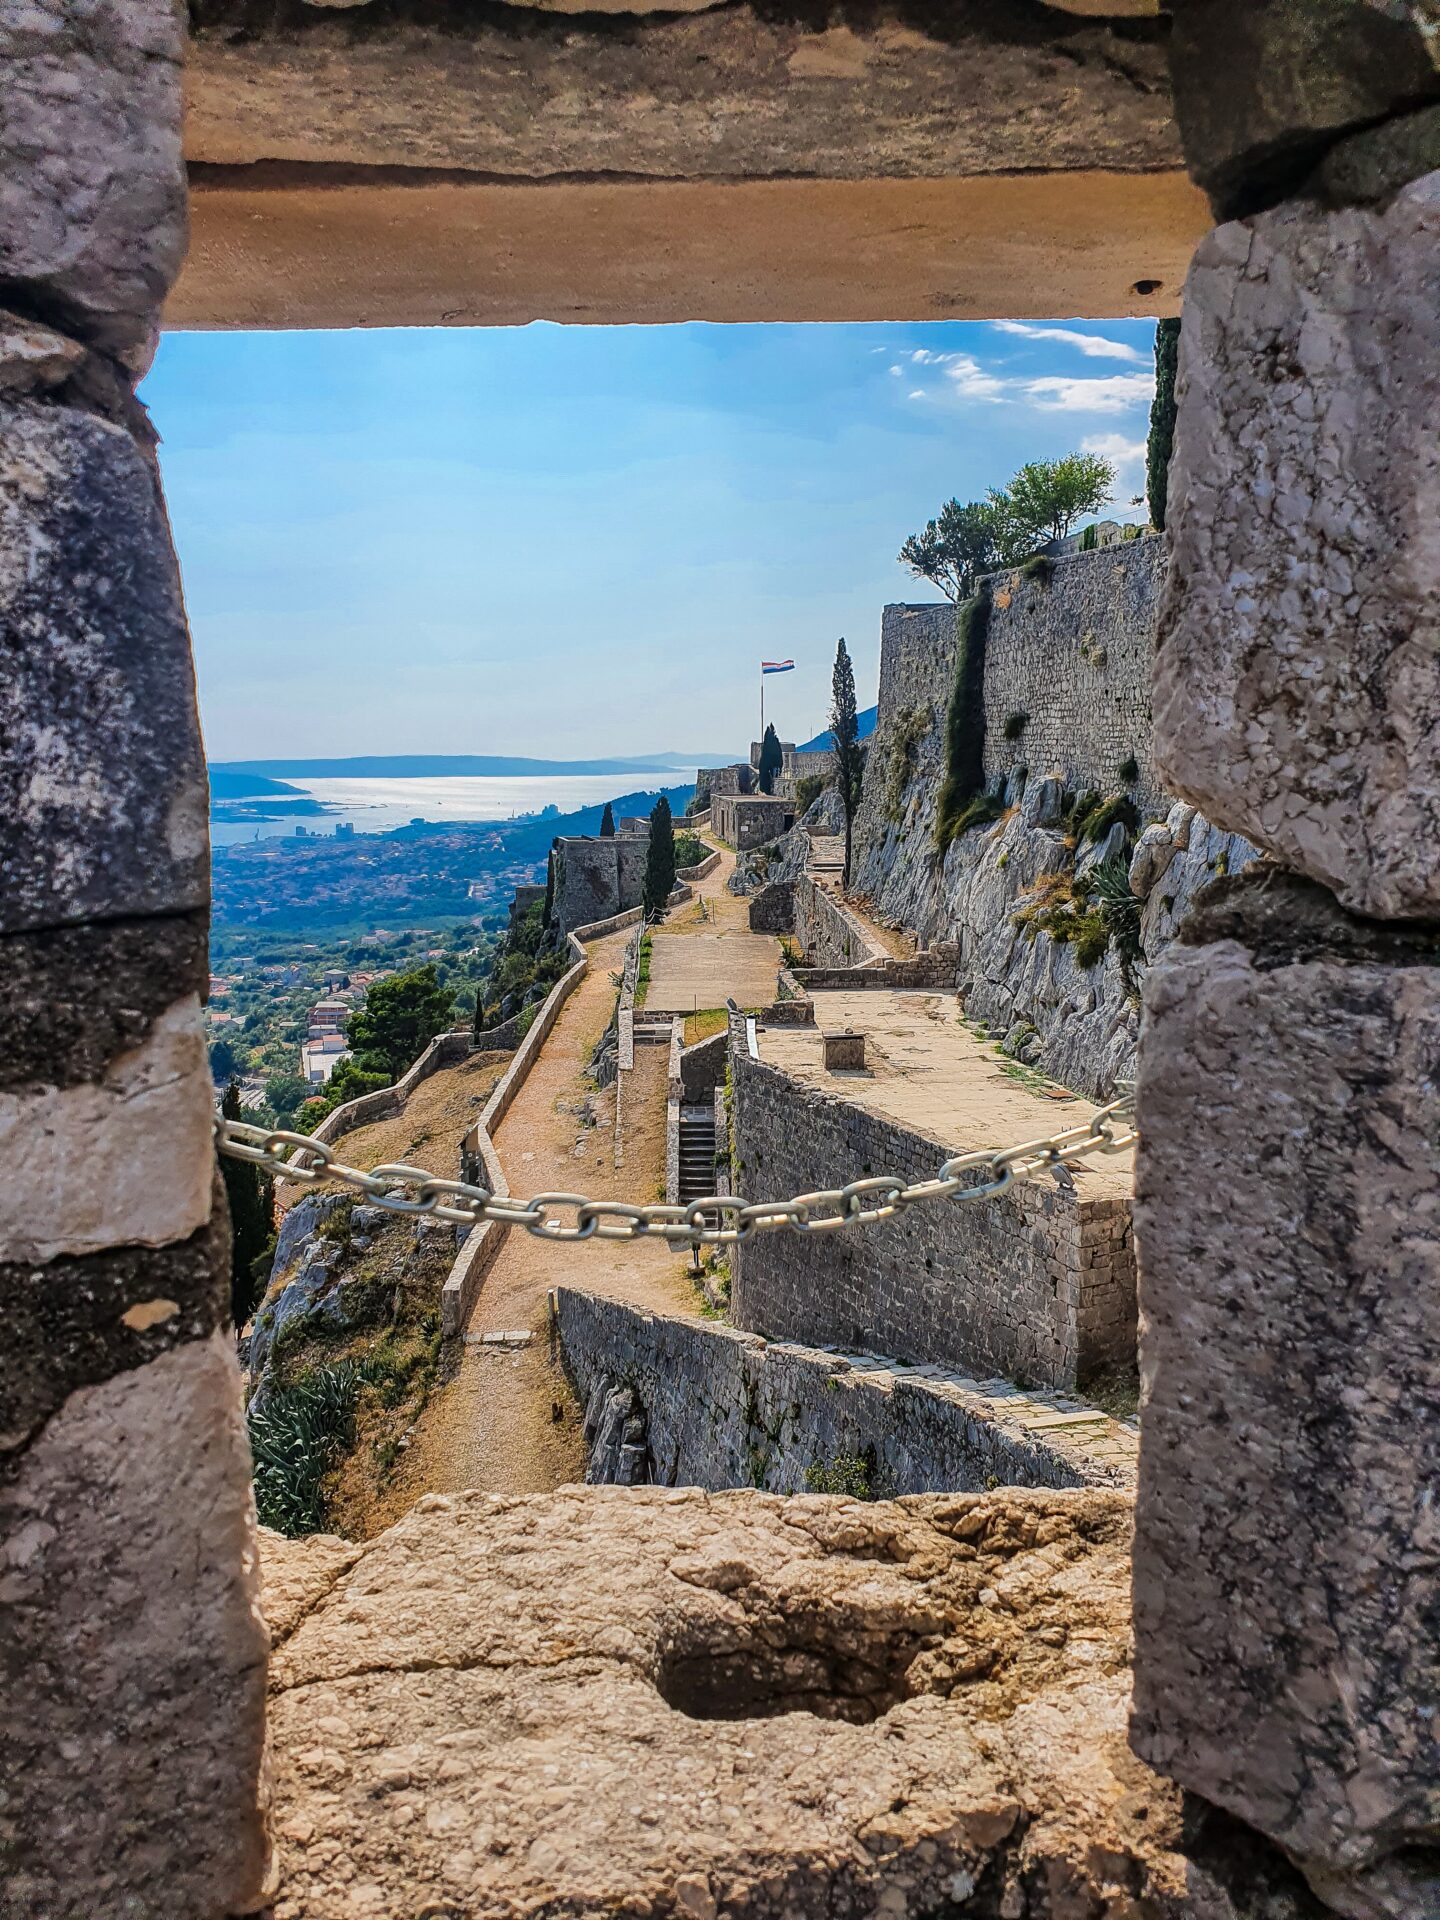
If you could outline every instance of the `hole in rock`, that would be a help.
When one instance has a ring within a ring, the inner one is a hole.
[[[813,1633],[804,1631],[804,1622],[784,1623],[792,1637],[779,1646],[767,1643],[757,1626],[755,1641],[743,1646],[675,1645],[663,1652],[654,1685],[673,1710],[695,1719],[724,1720],[761,1719],[797,1712],[859,1725],[871,1723],[910,1695],[905,1676],[914,1658],[936,1638],[926,1633],[847,1628],[844,1622],[817,1622]]]

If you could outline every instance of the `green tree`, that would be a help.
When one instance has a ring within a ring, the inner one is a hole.
[[[270,1075],[266,1084],[265,1097],[276,1117],[283,1122],[291,1118],[302,1102],[310,1096],[313,1090],[307,1080],[295,1073],[280,1073]]]
[[[767,724],[762,741],[757,772],[760,790],[763,794],[772,794],[774,790],[774,778],[783,765],[783,752],[773,724]]]
[[[951,602],[957,603],[972,594],[977,577],[1004,562],[999,542],[999,520],[993,499],[963,505],[952,497],[919,535],[911,535],[904,543],[897,558],[915,574],[939,588]]]
[[[865,753],[859,743],[853,666],[843,637],[839,640],[832,676],[832,703],[830,722],[836,785],[840,793],[844,815],[845,841],[842,889],[848,889],[851,874],[854,817],[860,798]]]
[[[600,837],[614,837],[616,830],[612,805],[608,800],[605,804],[599,830]]]
[[[1046,540],[1065,538],[1079,517],[1097,511],[1112,498],[1116,478],[1114,466],[1101,456],[1073,453],[1054,461],[1036,461],[1022,466],[1003,493],[992,492],[990,499],[997,517],[1005,561],[1012,562]]]
[[[223,1038],[212,1042],[209,1051],[210,1073],[217,1085],[229,1082],[237,1073],[238,1063],[234,1047],[228,1040]]]
[[[273,1180],[262,1168],[227,1157],[220,1158],[231,1223],[231,1298],[232,1320],[237,1329],[244,1327],[264,1291],[269,1265],[267,1250],[272,1250],[274,1209]],[[243,1119],[238,1083],[231,1082],[222,1099],[222,1114],[229,1119]]]
[[[1176,413],[1176,381],[1181,320],[1161,319],[1157,324],[1154,347],[1156,371],[1156,389],[1151,411],[1147,448],[1147,499],[1151,524],[1159,531],[1165,528],[1168,499],[1168,470],[1173,448]]]
[[[387,1070],[370,1068],[353,1058],[340,1060],[321,1091],[322,1104],[305,1117],[311,1128],[342,1104],[390,1084],[393,1077]]]
[[[668,800],[662,793],[651,812],[644,884],[643,908],[647,919],[662,911],[675,884],[676,867],[673,822]]]
[[[383,1066],[393,1081],[417,1058],[432,1037],[446,1029],[453,1009],[454,993],[438,984],[435,966],[427,965],[376,983],[370,987],[365,1006],[352,1017],[347,1035],[351,1051],[362,1068],[373,1072]]]
[[[546,890],[543,904],[542,927],[548,930],[553,923],[554,904],[556,855],[555,850],[556,842],[552,841],[547,861],[546,882]]]

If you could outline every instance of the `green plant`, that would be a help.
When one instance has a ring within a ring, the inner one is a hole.
[[[786,967],[793,968],[804,965],[804,954],[791,935],[782,935],[780,941],[783,960]]]
[[[988,583],[982,583],[980,590],[957,611],[957,654],[955,676],[946,719],[945,743],[946,769],[937,806],[935,844],[942,857],[958,833],[965,830],[960,822],[968,807],[982,792],[984,781],[984,666],[991,611],[991,599]]]
[[[1098,546],[1098,524],[1091,522],[1081,533],[1078,544],[1078,551],[1087,552],[1096,550]]]
[[[454,992],[440,986],[434,964],[427,965],[374,983],[369,990],[365,1006],[351,1017],[347,1038],[360,1066],[371,1072],[384,1066],[392,1080],[400,1075],[435,1035],[444,1030],[452,1015]]]
[[[1004,505],[1012,543],[1032,547],[1047,539],[1064,539],[1079,518],[1104,506],[1112,496],[1116,478],[1115,467],[1101,456],[1074,453],[1053,461],[1045,460],[1027,463],[1015,474],[1004,494],[990,496],[997,506]]]
[[[1018,741],[1024,732],[1030,716],[1025,711],[1014,711],[1007,716],[1003,725],[1003,737],[1010,742]]]
[[[803,776],[795,783],[795,803],[797,819],[807,813],[827,784],[825,776],[812,774]]]
[[[1127,785],[1133,784],[1139,779],[1140,771],[1138,760],[1132,752],[1119,765],[1117,772],[1119,779]]]
[[[1051,557],[1041,554],[1034,554],[1020,565],[1019,572],[1024,579],[1048,586],[1054,571],[1054,562]]]
[[[662,793],[651,812],[644,882],[643,906],[645,915],[649,918],[663,911],[675,884],[676,859],[673,823],[668,800]]]
[[[651,977],[652,935],[647,931],[642,938],[639,950],[635,997],[634,1004],[637,1009],[643,1007]]]
[[[681,832],[674,836],[674,855],[677,871],[699,865],[710,856],[711,849],[700,836],[692,832]]]
[[[876,1457],[872,1447],[862,1455],[836,1454],[828,1464],[818,1460],[805,1471],[805,1485],[808,1492],[843,1496],[864,1501],[873,1501],[880,1498]]]
[[[780,772],[783,762],[783,753],[779,739],[772,724],[766,724],[761,744],[757,773],[760,793],[768,795],[773,793],[775,776]]]
[[[616,832],[612,803],[607,801],[604,806],[599,831],[599,837],[614,837]]]
[[[832,675],[832,699],[830,722],[836,785],[840,792],[844,818],[844,849],[841,890],[848,890],[851,870],[854,816],[861,796],[865,753],[859,741],[853,666],[843,636],[838,643]]]
[[[912,573],[938,587],[952,602],[958,603],[974,592],[980,576],[1002,563],[999,516],[992,500],[962,504],[952,497],[920,534],[908,537],[897,557]]]
[[[325,1522],[324,1479],[353,1440],[355,1409],[360,1383],[359,1371],[351,1361],[314,1369],[292,1384],[276,1391],[260,1410],[248,1416],[257,1515],[261,1523],[293,1538],[322,1530]]]
[[[1091,788],[1077,796],[1066,813],[1064,823],[1068,838],[1077,846],[1101,841],[1117,822],[1123,824],[1129,833],[1137,832],[1140,822],[1138,810],[1127,794],[1119,793],[1105,795]]]
[[[898,823],[902,818],[905,789],[914,767],[915,750],[933,725],[933,713],[928,707],[918,706],[902,710],[895,718],[886,746],[886,764],[885,806],[887,817]]]

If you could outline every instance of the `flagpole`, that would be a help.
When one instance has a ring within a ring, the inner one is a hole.
[[[760,730],[759,737],[763,755],[763,747],[765,726],[764,709],[764,682],[765,674],[762,662],[760,673]]]

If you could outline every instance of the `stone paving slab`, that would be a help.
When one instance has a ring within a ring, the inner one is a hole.
[[[759,1057],[803,1084],[890,1119],[956,1151],[1004,1147],[1084,1124],[1098,1109],[1096,1104],[1037,1077],[1018,1078],[990,1043],[978,1040],[962,1022],[954,994],[884,990],[815,991],[815,1027],[762,1027],[759,1032]],[[1133,1190],[1133,1151],[1109,1157],[1100,1156],[1073,1172],[1078,1186],[1089,1197],[1129,1197]],[[868,1063],[864,1070],[825,1070],[821,1034],[848,1029],[866,1034]]]

